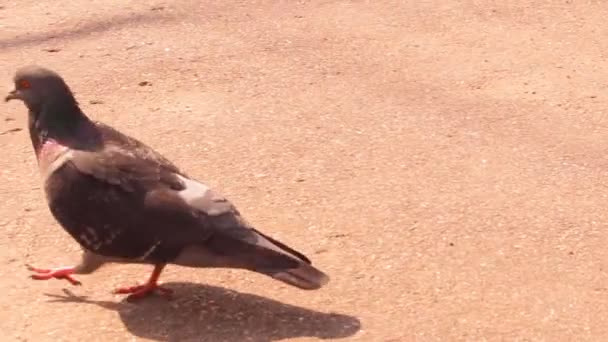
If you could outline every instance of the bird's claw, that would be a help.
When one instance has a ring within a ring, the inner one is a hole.
[[[73,285],[78,286],[83,284],[72,276],[76,268],[72,267],[63,267],[59,268],[47,269],[37,268],[30,265],[25,265],[30,271],[35,272],[30,277],[36,280],[48,280],[53,278],[58,279],[64,279],[68,281]]]
[[[168,299],[171,299],[173,292],[173,290],[166,288],[154,283],[147,283],[142,285],[129,286],[119,287],[112,292],[115,294],[130,294],[127,298],[128,301],[131,301],[149,296],[155,292],[157,292],[162,296]]]

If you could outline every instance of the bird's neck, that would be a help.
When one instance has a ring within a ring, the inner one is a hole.
[[[75,149],[86,149],[95,144],[98,140],[95,125],[80,109],[77,104],[66,106],[48,106],[37,111],[30,110],[29,121],[29,126],[30,136],[36,155],[39,156],[43,147],[47,141],[51,141]]]

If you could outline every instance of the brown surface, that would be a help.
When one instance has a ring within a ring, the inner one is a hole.
[[[170,304],[158,298],[134,305],[108,293],[116,285],[143,280],[151,269],[134,266],[110,266],[83,278],[79,289],[60,281],[28,281],[25,261],[48,267],[69,264],[77,259],[78,247],[53,221],[45,205],[31,148],[25,129],[25,110],[20,103],[3,104],[0,141],[5,151],[1,159],[0,256],[0,328],[6,340],[79,341],[90,337],[100,341],[158,340],[163,341],[304,341],[326,338],[367,341],[541,339],[608,340],[607,213],[607,95],[608,5],[605,1],[237,1],[76,1],[82,5],[63,6],[60,1],[4,1],[0,10],[0,73],[8,90],[14,69],[32,61],[58,70],[70,82],[86,112],[148,142],[192,174],[222,191],[259,227],[304,252],[333,277],[327,288],[316,292],[300,291],[248,272],[169,268],[162,279],[177,291],[178,298]],[[86,299],[53,302],[65,288]]]

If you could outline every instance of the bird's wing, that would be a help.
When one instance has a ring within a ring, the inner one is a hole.
[[[110,147],[98,152],[74,151],[70,162],[79,173],[89,177],[89,182],[96,183],[89,187],[98,193],[90,195],[102,197],[112,193],[112,201],[100,200],[96,202],[97,211],[110,213],[116,208],[122,215],[104,215],[105,226],[121,227],[123,232],[115,237],[112,242],[96,252],[126,257],[132,257],[143,252],[146,258],[153,260],[170,261],[178,256],[185,247],[195,244],[204,248],[214,254],[228,257],[241,255],[245,256],[260,251],[277,253],[302,262],[311,263],[304,255],[252,228],[242,217],[236,208],[227,199],[205,185],[176,172],[153,160],[139,158],[128,151],[117,147]],[[134,251],[126,251],[130,244],[140,246]]]
[[[105,123],[96,120],[95,125],[102,136],[103,141],[112,145],[120,147],[141,159],[143,159],[160,164],[166,169],[176,172],[180,172],[177,166],[172,163],[172,162],[156,151],[141,141],[131,136],[125,134]]]
[[[84,151],[73,151],[70,160],[79,172],[89,175],[101,182],[116,186],[127,192],[140,191],[147,192],[154,188],[165,187],[179,189],[183,188],[183,184],[179,181],[178,175],[170,164],[169,167],[152,159],[141,158],[134,153],[116,146],[109,146],[103,150],[94,152]]]

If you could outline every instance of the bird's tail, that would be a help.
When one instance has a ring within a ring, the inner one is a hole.
[[[320,288],[329,282],[329,276],[313,266],[310,260],[305,255],[259,231],[255,230],[260,237],[256,246],[258,248],[256,260],[261,261],[253,264],[254,268],[251,270],[264,274],[288,284],[304,290],[315,290]]]
[[[258,270],[259,273],[265,274],[290,285],[306,290],[314,290],[320,288],[329,282],[329,277],[321,271],[311,265],[305,263],[301,263],[296,267],[288,268],[281,270]]]
[[[269,276],[290,285],[306,290],[314,290],[320,288],[329,282],[329,276],[312,265],[310,260],[301,253],[274,239],[254,229],[256,236],[256,242],[230,239],[226,240],[218,236],[213,239],[212,248],[214,252],[224,254],[225,260],[221,262],[223,266],[242,268]]]

